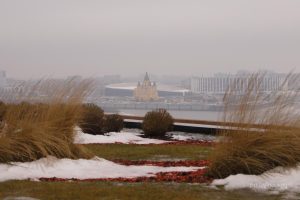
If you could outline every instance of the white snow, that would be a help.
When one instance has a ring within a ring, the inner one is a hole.
[[[104,135],[95,135],[87,134],[83,133],[80,129],[76,128],[76,134],[74,139],[74,143],[80,144],[99,143],[105,144],[110,143],[114,143],[135,144],[160,144],[170,142],[168,141],[155,139],[143,138],[140,133],[124,132],[111,132]]]
[[[246,175],[240,174],[236,175],[232,175],[224,179],[214,180],[211,186],[224,186],[228,190],[240,189],[244,189],[248,188],[256,191],[267,192],[291,192],[300,193],[300,164],[298,167],[290,169],[285,169],[281,167],[278,167],[265,173],[261,175]]]
[[[186,141],[190,140],[203,141],[215,141],[217,140],[216,136],[208,135],[197,133],[188,133],[184,132],[172,131],[173,132],[168,132],[167,135],[171,137],[171,138],[175,140]]]
[[[81,179],[111,178],[129,178],[147,176],[147,177],[152,176],[159,172],[184,171],[194,171],[202,168],[199,167],[169,167],[147,166],[128,166],[117,164],[113,162],[103,159],[96,157],[92,159],[88,160],[84,159],[75,160],[67,159],[59,159],[50,156],[36,161],[23,163],[19,162],[12,163],[8,164],[0,164],[0,182],[11,180],[25,180],[27,179],[36,180],[40,178],[54,178],[52,177],[68,179],[72,178]]]
[[[178,140],[185,141],[193,139],[194,138],[190,136],[178,135],[172,135],[172,139]]]
[[[170,132],[166,134],[169,135],[172,140],[163,140],[147,138],[142,137],[142,135],[139,130],[135,129],[129,130],[131,129],[124,129],[123,131],[119,132],[113,132],[107,133],[104,135],[94,135],[83,133],[81,129],[77,126],[75,129],[75,134],[74,143],[79,144],[92,144],[90,143],[101,144],[119,143],[130,144],[160,144],[165,143],[174,142],[174,140],[186,141],[189,140],[200,140],[211,141],[215,140],[215,136],[209,136],[201,134],[189,134],[181,132]]]

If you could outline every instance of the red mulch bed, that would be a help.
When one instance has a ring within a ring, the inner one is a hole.
[[[193,145],[210,146],[215,146],[216,142],[212,141],[207,141],[191,140],[184,141],[178,140],[174,140],[169,142],[157,144],[142,144],[128,143],[131,144],[139,145],[143,146],[148,145],[146,146],[157,145]],[[99,145],[116,144],[128,144],[126,143],[117,142],[113,143],[94,143],[84,144],[87,145]]]
[[[161,172],[154,175],[156,176],[150,177],[124,178],[111,178],[89,179],[65,179],[53,177],[54,178],[40,178],[39,181],[52,182],[59,182],[69,181],[88,182],[105,181],[124,182],[133,182],[131,183],[138,182],[176,182],[180,183],[184,182],[189,183],[209,183],[213,180],[205,175],[207,170],[205,167],[204,169],[200,169],[196,171],[188,172]],[[209,162],[207,160],[193,161],[148,161],[144,160],[140,161],[120,160],[114,160],[114,162],[125,165],[149,165],[165,167],[173,167],[182,166],[189,167],[193,166],[198,167],[203,167],[208,166]]]
[[[117,160],[112,160],[113,162],[128,166],[131,165],[149,165],[153,166],[170,167],[177,167],[179,166],[190,167],[194,166],[199,167],[204,167],[209,165],[209,162],[206,160],[192,161],[186,160],[188,161],[156,161],[138,160],[129,160],[115,159]]]
[[[196,145],[209,146],[213,146],[217,143],[213,141],[192,140],[188,140],[184,141],[180,140],[173,140],[175,141],[167,142],[168,143],[154,144],[157,145],[167,145],[165,144],[170,145]]]
[[[143,182],[167,182],[188,183],[211,183],[212,179],[206,176],[205,177],[206,169],[199,169],[199,170],[191,172],[163,172],[155,174],[156,175],[152,177],[148,177],[126,178],[111,178],[89,179],[73,179],[51,178],[42,178],[38,179],[41,181],[50,182],[63,182],[67,181],[88,182],[95,182],[99,181],[116,182],[128,182],[132,183]]]

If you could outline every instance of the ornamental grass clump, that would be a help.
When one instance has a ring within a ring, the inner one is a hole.
[[[124,120],[121,115],[116,114],[112,114],[110,115],[106,115],[104,118],[104,123],[103,128],[104,126],[104,131],[105,133],[110,132],[119,132],[123,129],[124,125]]]
[[[238,81],[229,89],[224,98],[224,105],[225,105],[223,121],[228,124],[227,129],[218,133],[223,136],[220,142],[216,145],[210,158],[209,175],[215,178],[224,178],[230,175],[239,174],[253,174],[258,175],[279,166],[286,167],[295,167],[300,161],[300,115],[296,103],[298,96],[296,91],[288,91],[286,87],[290,77],[288,76],[277,92],[273,92],[267,95],[261,92],[261,90],[264,74],[254,74],[251,78],[244,92],[241,94],[234,88],[238,85],[246,84],[242,80]]]
[[[79,125],[83,132],[86,133],[96,135],[104,134],[103,130],[104,118],[104,111],[98,106],[92,103],[87,103],[89,104],[84,104],[82,107],[82,115],[80,120],[79,121]]]
[[[164,109],[156,109],[158,110],[151,111],[147,113],[146,114],[143,121],[142,126],[143,131],[146,136],[151,137],[165,137],[165,135],[167,132],[172,130],[174,121],[172,116],[171,116],[169,112],[168,112]]]
[[[74,135],[74,128],[81,114],[81,103],[87,92],[90,86],[90,81],[84,81],[75,85],[70,81],[66,81],[61,85],[54,88],[57,92],[39,99],[31,97],[32,91],[28,91],[28,96],[23,96],[22,103],[17,102],[19,99],[12,98],[21,96],[13,94],[11,101],[16,103],[8,104],[3,120],[5,125],[0,134],[0,163],[33,161],[46,156],[54,156],[58,158],[70,158],[74,159],[81,158],[89,158],[90,154],[81,146],[73,143]],[[51,87],[48,82],[39,82],[32,90]],[[44,103],[37,103],[41,101]],[[26,103],[25,101],[31,102]]]

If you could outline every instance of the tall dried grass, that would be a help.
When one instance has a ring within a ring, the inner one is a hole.
[[[10,102],[19,102],[12,104],[8,104],[6,110],[4,117],[4,121],[5,125],[0,134],[0,162],[3,163],[15,161],[32,161],[49,155],[61,158],[85,158],[91,155],[80,145],[73,144],[74,128],[81,114],[81,105],[84,98],[88,93],[92,84],[90,80],[77,81],[69,80],[59,84],[46,81],[41,81],[30,87],[27,84],[19,94],[13,94],[9,97],[6,96],[6,100],[10,99]],[[37,91],[41,92],[46,91],[42,97],[33,94]]]
[[[300,115],[295,104],[299,96],[297,91],[285,91],[285,88],[292,75],[288,75],[278,91],[272,93],[267,95],[261,92],[262,82],[265,74],[258,73],[253,75],[241,95],[235,88],[244,84],[243,80],[239,80],[230,87],[224,97],[224,104],[225,106],[223,120],[225,122],[235,122],[235,125],[228,125],[227,130],[224,130],[219,133],[222,137],[221,141],[217,144],[210,158],[209,175],[215,178],[224,178],[230,175],[242,173],[245,174],[260,174],[277,166],[290,167],[297,165],[300,161]],[[269,102],[267,105],[266,100]]]

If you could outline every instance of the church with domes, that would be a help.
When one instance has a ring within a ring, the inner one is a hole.
[[[134,91],[134,96],[137,101],[154,101],[159,99],[156,83],[155,82],[151,82],[149,76],[147,72],[146,74],[143,83],[138,82],[138,84]]]

